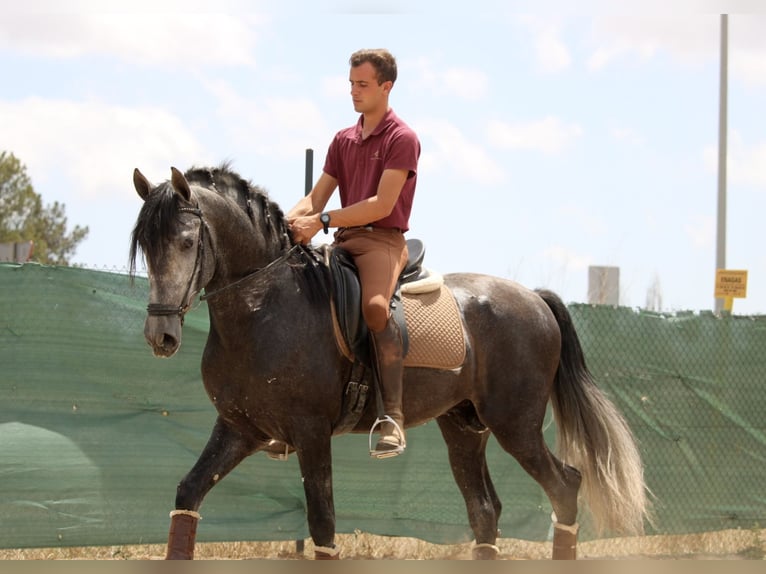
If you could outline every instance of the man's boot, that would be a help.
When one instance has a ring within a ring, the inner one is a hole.
[[[380,332],[371,332],[372,349],[376,363],[382,399],[384,414],[392,420],[384,419],[380,426],[380,437],[375,447],[371,452],[371,456],[378,458],[386,458],[395,456],[404,451],[406,445],[402,407],[403,350],[401,334],[393,317],[389,317],[386,327]]]

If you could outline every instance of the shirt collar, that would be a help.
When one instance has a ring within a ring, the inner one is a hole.
[[[389,107],[386,113],[381,120],[369,137],[377,135],[385,129],[389,125],[394,121],[396,117],[394,113],[392,108]],[[364,116],[360,115],[356,125],[355,134],[361,138],[363,127],[363,122]]]

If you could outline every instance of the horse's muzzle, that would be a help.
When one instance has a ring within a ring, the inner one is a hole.
[[[181,340],[181,320],[179,316],[147,316],[145,323],[144,334],[148,343],[152,348],[153,353],[156,357],[165,358],[171,357],[176,353],[180,346]]]

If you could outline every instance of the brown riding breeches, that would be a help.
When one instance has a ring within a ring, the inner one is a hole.
[[[384,329],[390,315],[390,302],[399,276],[407,262],[408,252],[403,233],[397,229],[368,227],[341,228],[334,235],[335,245],[344,249],[351,254],[358,269],[362,295],[362,309],[365,322],[371,331],[378,332]]]

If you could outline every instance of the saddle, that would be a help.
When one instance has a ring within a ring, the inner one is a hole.
[[[332,300],[339,328],[349,350],[358,361],[368,367],[372,365],[369,344],[369,331],[361,312],[361,287],[359,282],[357,268],[351,255],[341,247],[328,247],[329,255],[328,263],[332,282]],[[425,254],[425,248],[423,242],[417,239],[407,239],[408,260],[398,279],[396,288],[390,303],[392,315],[399,327],[401,333],[403,346],[403,357],[407,355],[409,348],[409,339],[402,301],[402,285],[425,279],[430,275],[422,266]]]

